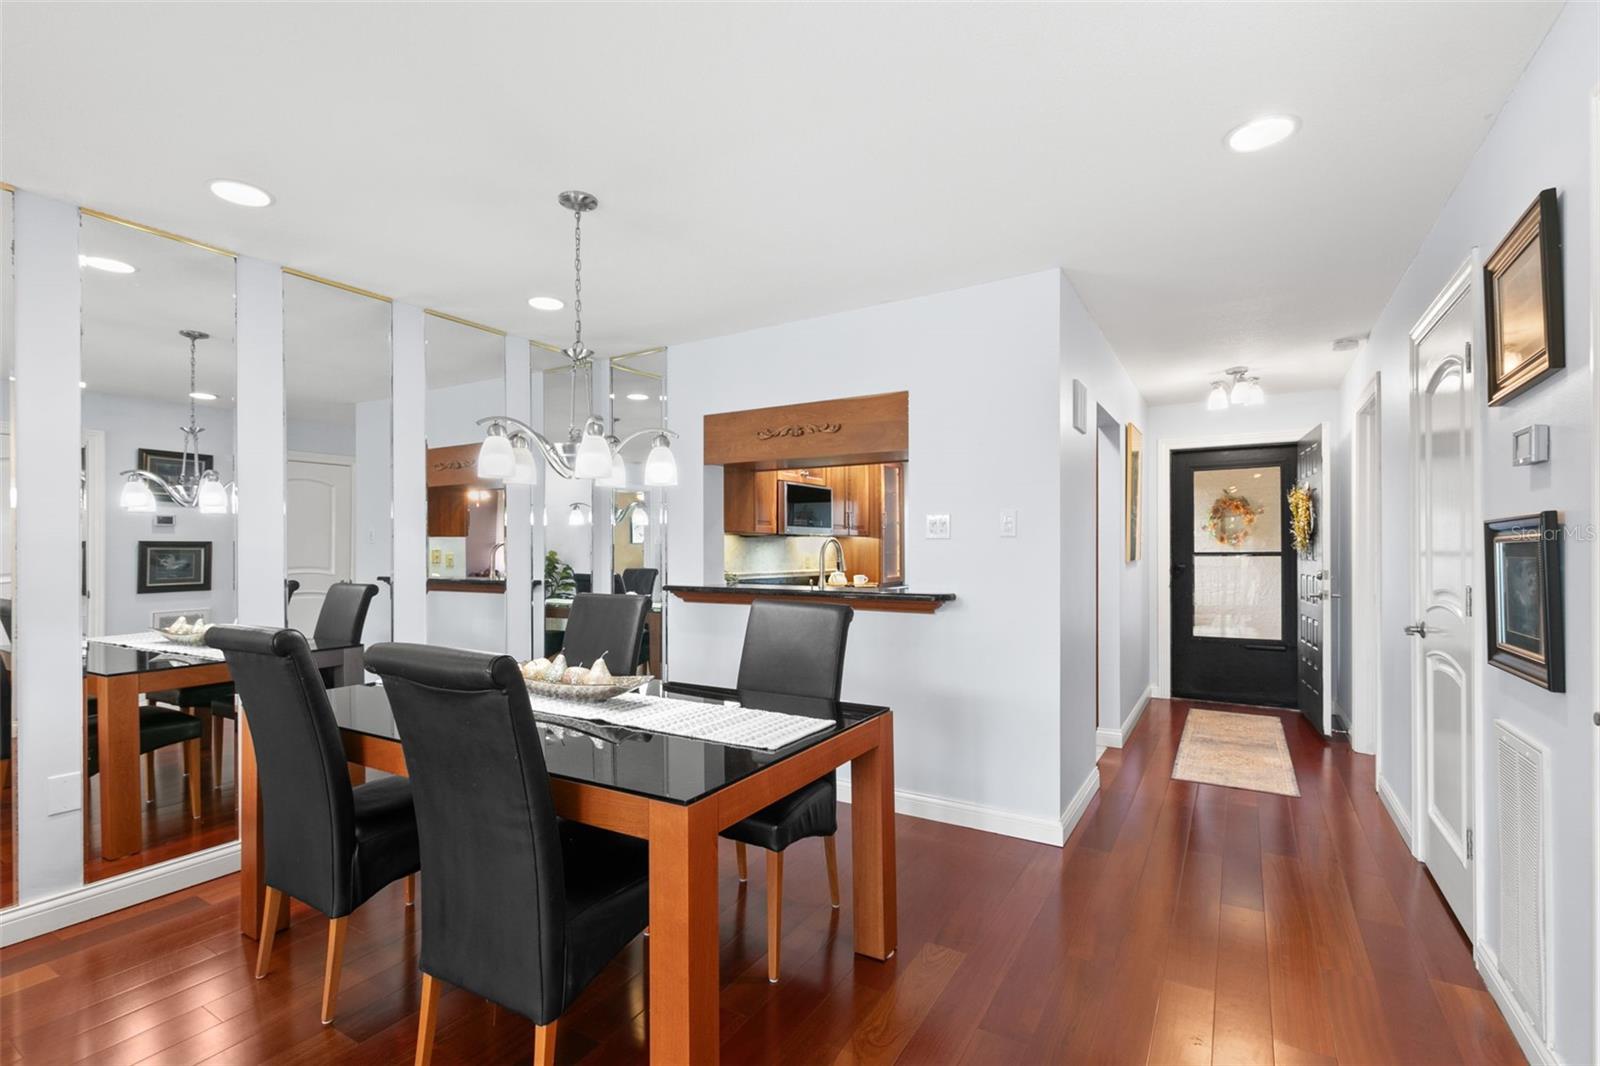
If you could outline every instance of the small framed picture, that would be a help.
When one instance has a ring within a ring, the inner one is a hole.
[[[1552,692],[1564,692],[1564,627],[1562,601],[1561,532],[1557,511],[1486,521],[1485,525],[1487,586],[1488,663]]]
[[[212,620],[210,607],[190,607],[177,609],[153,611],[151,615],[151,628],[158,630],[166,629],[181,618],[190,623],[209,624]]]
[[[137,452],[137,469],[151,473],[174,485],[180,479],[183,469],[183,453],[167,450],[139,448]],[[214,469],[214,457],[209,454],[199,454],[200,473]],[[171,503],[171,497],[157,485],[151,483],[150,488],[157,501]],[[191,462],[190,472],[194,472]]]
[[[208,591],[212,588],[212,542],[140,541],[138,547],[137,592],[141,594],[154,593]]]
[[[1488,362],[1488,405],[1501,405],[1564,367],[1563,288],[1559,202],[1555,188],[1543,190],[1483,266]]]
[[[1141,557],[1142,531],[1142,509],[1141,505],[1142,485],[1143,435],[1137,426],[1130,422],[1125,427],[1125,543],[1124,561],[1137,562]]]

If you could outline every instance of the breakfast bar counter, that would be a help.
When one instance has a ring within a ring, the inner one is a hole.
[[[911,613],[932,613],[956,598],[953,593],[934,593],[920,592],[900,587],[852,586],[823,586],[792,584],[737,583],[717,585],[667,585],[664,590],[686,602],[704,603],[749,604],[758,599],[774,599],[845,603],[859,610]]]

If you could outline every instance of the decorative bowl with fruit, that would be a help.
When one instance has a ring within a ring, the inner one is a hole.
[[[163,637],[174,643],[191,646],[203,645],[206,632],[210,628],[209,624],[196,621],[192,623],[182,616],[165,628],[158,631]]]
[[[642,687],[652,680],[651,675],[616,676],[611,674],[602,655],[590,667],[568,666],[564,655],[558,654],[552,659],[541,658],[521,665],[521,669],[528,691],[535,695],[586,702],[602,702]]]

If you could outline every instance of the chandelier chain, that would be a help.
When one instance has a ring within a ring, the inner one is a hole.
[[[575,329],[575,340],[574,349],[582,350],[582,335],[581,252],[581,229],[582,209],[574,210],[575,220],[574,236],[575,252],[574,264],[575,272],[574,295]]]

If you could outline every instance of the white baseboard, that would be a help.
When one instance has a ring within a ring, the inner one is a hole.
[[[1497,956],[1489,947],[1479,945],[1474,952],[1474,962],[1492,996],[1516,1038],[1523,1053],[1529,1062],[1549,1066],[1564,1066],[1564,1061],[1551,1046],[1539,1039],[1534,1024],[1522,1009],[1500,973]]]
[[[0,946],[7,946],[238,871],[240,867],[240,845],[232,842],[154,866],[78,887],[53,896],[31,901],[0,913]]]
[[[1380,777],[1377,780],[1377,791],[1381,801],[1412,854],[1416,854],[1416,843],[1413,836],[1412,824],[1405,807],[1386,780]]]
[[[1097,764],[1090,768],[1089,772],[1063,812],[1060,821],[1060,840],[1063,845],[1078,824],[1090,803],[1097,794],[1101,783],[1099,768]]]
[[[1060,847],[1064,841],[1061,824],[1055,819],[905,790],[897,789],[895,793],[895,813],[999,834]],[[836,783],[839,802],[849,803],[852,792],[850,782],[841,779]]]
[[[1097,744],[1102,747],[1124,747],[1155,693],[1155,684],[1150,684],[1144,691],[1138,703],[1120,727],[1099,727],[1096,732]]]

